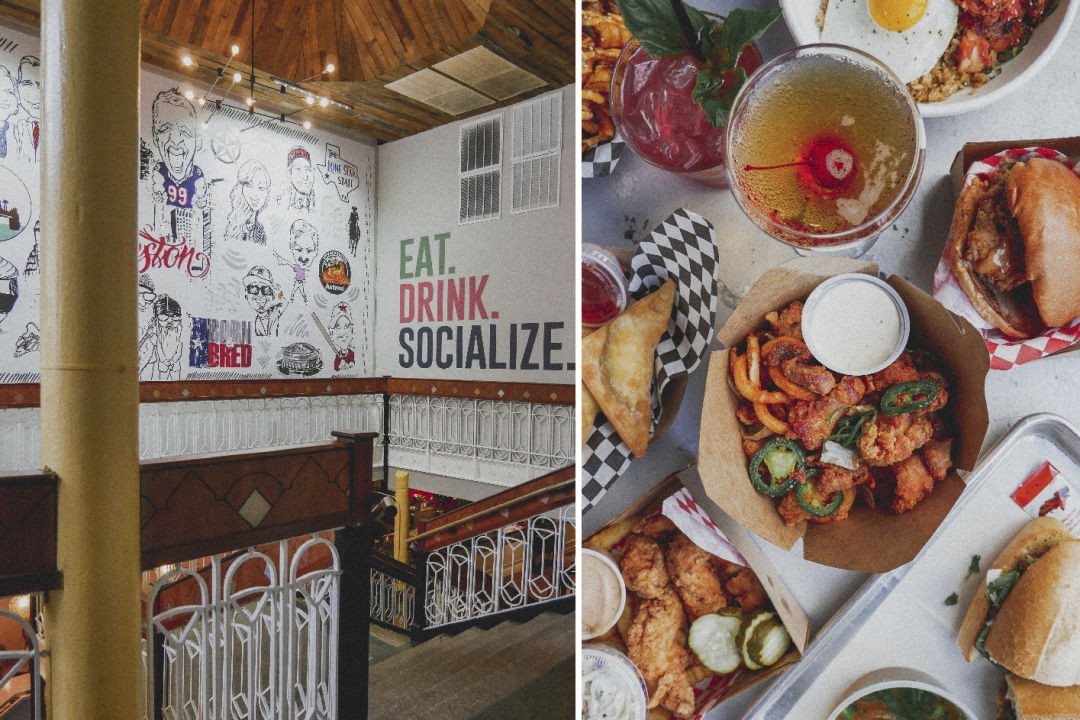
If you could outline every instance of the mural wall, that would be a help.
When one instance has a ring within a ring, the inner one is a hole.
[[[146,71],[142,72],[139,207],[138,253],[139,371],[140,380],[212,380],[373,375],[375,147],[251,115],[240,109],[200,107],[185,95],[196,87]],[[10,32],[0,46],[0,309],[0,382],[32,382],[38,380],[38,180],[40,77],[36,40]]]

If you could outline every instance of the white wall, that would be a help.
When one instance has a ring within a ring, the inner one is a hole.
[[[578,264],[575,251],[575,188],[577,115],[572,85],[557,91],[562,97],[562,135],[559,206],[518,214],[511,213],[511,153],[512,107],[494,113],[503,115],[501,218],[459,225],[459,138],[462,125],[480,118],[471,118],[378,147],[379,178],[377,195],[376,366],[379,373],[400,377],[434,377],[475,380],[556,383],[573,383],[576,316],[574,289]],[[402,321],[402,285],[415,289],[418,282],[436,282],[450,278],[487,277],[481,299],[488,316],[449,320]],[[443,332],[443,356],[449,367],[421,367],[416,355],[420,330]],[[432,274],[424,273],[418,258],[425,236],[432,253]],[[469,345],[474,333],[485,343],[481,360],[478,346],[470,359]],[[495,338],[495,363],[507,365],[500,369],[491,365],[491,338]],[[529,358],[524,358],[528,337],[536,330]],[[464,333],[460,351],[455,337],[459,327]],[[439,247],[445,252],[440,273]],[[440,243],[434,237],[445,234],[450,236]],[[411,363],[403,344],[413,352]]]

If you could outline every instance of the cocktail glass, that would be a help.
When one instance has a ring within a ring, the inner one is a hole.
[[[654,166],[714,186],[726,186],[727,177],[724,171],[724,129],[713,126],[692,96],[700,63],[689,53],[677,56],[652,57],[633,39],[622,51],[613,70],[609,99],[610,107],[616,130],[634,152]],[[762,64],[762,57],[755,46],[749,44],[740,55],[736,64],[749,74]],[[715,22],[722,23],[723,17],[703,13]]]
[[[921,177],[925,154],[925,135],[920,113],[905,85],[886,67],[866,53],[845,46],[823,44],[798,47],[766,63],[749,78],[735,98],[726,131],[729,182],[736,201],[749,218],[771,236],[794,247],[801,254],[862,255],[872,246],[883,229],[895,221],[908,205]]]

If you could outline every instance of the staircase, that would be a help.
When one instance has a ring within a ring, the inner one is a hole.
[[[574,716],[574,677],[575,615],[544,612],[525,622],[506,621],[487,629],[473,627],[454,636],[443,635],[396,654],[370,668],[369,720],[497,720],[514,717],[526,717],[532,720],[563,720]]]

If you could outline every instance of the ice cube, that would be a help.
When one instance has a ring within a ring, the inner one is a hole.
[[[670,87],[680,91],[686,91],[694,86],[696,82],[697,68],[692,64],[686,61],[682,58],[674,58],[675,62],[672,63],[666,68],[664,77],[665,81]]]
[[[683,158],[683,139],[669,136],[661,139],[657,144],[657,149],[666,162],[674,167],[681,167],[684,165]]]
[[[701,145],[699,139],[686,137],[682,139],[682,159],[680,166],[686,171],[697,169],[704,159],[706,154]]]
[[[624,92],[629,95],[635,96],[641,93],[648,83],[652,74],[657,68],[658,60],[653,59],[649,59],[630,65],[624,83]]]

